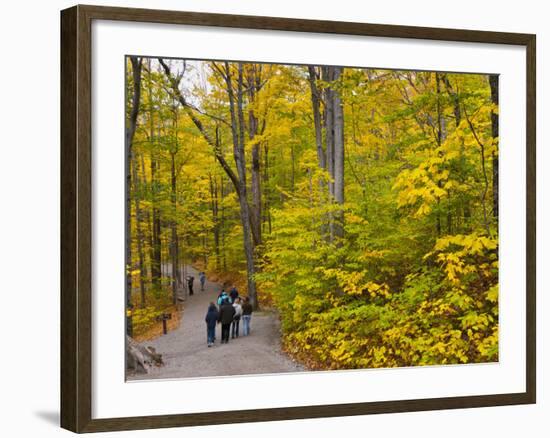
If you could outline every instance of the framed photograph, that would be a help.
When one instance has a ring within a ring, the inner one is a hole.
[[[536,402],[535,263],[535,35],[481,31],[88,6],[76,6],[61,12],[61,426],[76,433],[522,404]]]

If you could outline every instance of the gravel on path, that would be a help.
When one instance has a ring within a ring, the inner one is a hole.
[[[217,300],[221,285],[207,280],[204,291],[200,291],[200,284],[197,271],[189,265],[188,272],[195,277],[194,295],[185,299],[181,322],[178,328],[154,340],[141,342],[145,346],[152,346],[162,355],[164,366],[153,368],[149,374],[128,375],[127,380],[141,380],[175,378],[223,376],[293,372],[305,371],[304,367],[291,359],[281,351],[279,321],[274,311],[253,312],[251,322],[251,332],[249,336],[242,336],[242,320],[239,338],[230,339],[228,344],[220,344],[221,327],[218,323],[216,330],[216,341],[213,347],[207,348],[205,317],[209,303]]]

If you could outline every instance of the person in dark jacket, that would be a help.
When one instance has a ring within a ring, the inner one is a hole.
[[[229,337],[230,327],[234,317],[235,313],[235,309],[229,301],[229,299],[225,299],[222,303],[220,308],[218,320],[222,326],[221,333],[222,331],[221,343],[229,343]]]
[[[252,304],[251,306],[250,301],[248,297],[246,297],[242,306],[242,310],[243,330],[243,335],[247,337],[250,333],[250,327],[251,315],[253,311]]]
[[[229,295],[231,298],[231,303],[235,303],[236,300],[239,296],[239,294],[235,286],[233,286],[230,291],[229,294]]]
[[[207,327],[207,344],[209,348],[213,345],[215,338],[215,330],[217,321],[219,317],[219,313],[215,304],[211,302],[208,308],[205,320]]]
[[[188,287],[189,295],[193,295],[194,293],[193,289],[194,283],[194,277],[190,275],[187,278]]]

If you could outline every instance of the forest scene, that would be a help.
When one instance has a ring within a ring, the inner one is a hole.
[[[126,60],[126,253],[127,377],[134,379],[419,366],[496,362],[499,358],[498,273],[498,169],[498,75],[306,65],[155,58],[128,56]]]

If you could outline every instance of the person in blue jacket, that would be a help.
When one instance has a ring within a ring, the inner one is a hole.
[[[223,288],[218,296],[217,304],[220,306],[222,305],[224,301],[229,300],[229,297],[227,293]]]
[[[207,326],[207,344],[209,348],[214,344],[215,336],[215,331],[217,322],[219,318],[219,313],[215,304],[211,302],[208,308],[207,313],[205,319]]]

